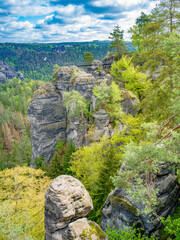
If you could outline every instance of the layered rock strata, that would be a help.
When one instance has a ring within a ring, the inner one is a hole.
[[[45,238],[47,240],[84,240],[88,239],[97,240],[107,240],[107,236],[100,228],[96,223],[89,221],[85,218],[93,208],[92,200],[87,191],[81,182],[71,176],[66,175],[62,175],[53,180],[53,181],[48,188],[45,195],[45,231],[46,229]]]
[[[30,103],[28,109],[28,117],[31,124],[30,130],[31,134],[32,156],[33,160],[38,157],[44,156],[47,161],[53,156],[57,142],[60,139],[65,142],[66,138],[66,111],[60,93],[56,89],[53,84],[46,84],[42,86],[35,92],[34,97]],[[34,164],[32,161],[32,167]]]
[[[158,237],[158,232],[162,226],[161,222],[157,216],[162,217],[166,217],[173,214],[177,205],[178,201],[179,193],[179,187],[177,179],[172,169],[171,169],[165,165],[160,165],[160,171],[157,175],[155,179],[155,187],[160,190],[157,195],[159,204],[155,211],[157,215],[148,215],[140,214],[137,212],[145,207],[141,204],[136,204],[126,192],[124,188],[116,188],[109,194],[104,206],[102,213],[101,224],[102,229],[105,231],[108,224],[111,228],[115,227],[116,230],[121,229],[125,230],[127,228],[134,225],[135,228],[140,228],[144,229],[144,234],[150,237],[154,234]],[[122,171],[126,168],[123,164],[121,171]]]

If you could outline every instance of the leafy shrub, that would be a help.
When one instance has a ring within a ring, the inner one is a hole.
[[[126,56],[123,56],[118,62],[114,62],[112,65],[111,72],[110,72],[113,77],[114,75],[115,80],[122,82],[125,84],[125,88],[133,92],[140,98],[144,92],[150,84],[149,80],[148,82],[147,80],[147,76],[139,71],[138,67],[134,67],[133,63],[131,61],[132,59]]]
[[[165,239],[169,240],[173,239],[178,240],[180,239],[180,207],[177,207],[176,211],[175,212],[172,217],[169,216],[166,220],[163,218],[161,218],[161,222],[166,225],[164,227],[161,231],[160,234],[162,240],[166,240]]]
[[[17,167],[12,169],[7,169],[0,172],[0,235],[0,239],[7,240],[17,239],[20,240],[28,240],[32,239],[37,240],[44,239],[44,196],[45,192],[51,181],[48,177],[45,176],[45,172],[39,169],[34,169],[27,167],[21,167]]]
[[[108,235],[109,240],[148,240],[150,239],[153,240],[157,239],[153,236],[150,238],[149,238],[146,236],[141,234],[142,230],[143,229],[138,229],[131,227],[127,228],[129,229],[121,230],[120,228],[117,232],[115,229],[110,229],[109,225],[108,228],[106,231],[107,237]]]

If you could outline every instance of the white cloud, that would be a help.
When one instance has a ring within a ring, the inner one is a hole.
[[[148,3],[150,1],[146,0],[94,0],[96,1],[92,1],[91,3],[93,6],[100,7],[112,6],[114,7],[121,6],[125,6],[126,8],[132,6]]]
[[[148,13],[150,9],[154,7],[156,2],[147,0],[97,0],[90,2],[97,7],[105,7],[109,6],[109,11],[108,15],[113,17],[119,15],[112,12],[110,7],[126,6],[126,11],[120,12],[119,19],[106,19],[106,14],[92,13],[87,13],[83,5],[75,5],[76,1],[72,1],[72,4],[65,6],[60,5],[56,6],[49,6],[49,0],[7,0],[3,2],[9,7],[2,9],[0,7],[0,13],[10,12],[11,15],[3,17],[0,23],[0,42],[8,41],[17,42],[55,42],[78,41],[90,41],[95,39],[102,40],[107,40],[110,32],[112,32],[115,25],[119,24],[125,32],[125,39],[129,41],[129,34],[127,33],[130,27],[135,23],[135,19],[140,16],[141,11]],[[145,3],[149,3],[148,9],[140,9],[136,7],[128,9],[128,7],[144,4]],[[20,16],[24,17],[24,21],[17,21]],[[35,28],[38,24],[39,28]],[[35,19],[32,21],[31,17]],[[135,9],[131,11],[130,9]]]

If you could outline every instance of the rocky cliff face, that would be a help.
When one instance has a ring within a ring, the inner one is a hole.
[[[149,215],[139,214],[137,210],[142,210],[144,205],[135,203],[123,188],[115,188],[109,195],[106,201],[102,212],[101,225],[102,229],[105,231],[108,224],[111,228],[115,227],[116,230],[121,229],[125,229],[134,224],[134,227],[144,229],[144,234],[151,237],[154,233],[158,238],[158,232],[162,225],[160,222],[159,218],[154,215]],[[179,192],[179,187],[178,183],[177,178],[172,170],[166,165],[160,165],[160,171],[156,177],[155,182],[155,186],[159,191],[157,196],[158,198],[159,204],[156,209],[157,216],[164,217],[171,216],[174,212],[178,202]],[[123,164],[120,171],[125,171],[123,170],[127,168]]]
[[[14,68],[10,66],[5,62],[0,61],[0,83],[4,83],[5,81],[5,79],[13,79],[15,77],[19,78],[20,80],[24,80],[23,74],[20,72],[16,72]]]
[[[112,121],[107,112],[103,109],[96,110],[96,100],[92,92],[95,84],[99,84],[104,78],[108,83],[112,81],[111,76],[105,73],[102,67],[102,62],[95,60],[91,68],[89,73],[75,66],[65,67],[61,67],[59,71],[55,75],[51,84],[46,84],[40,87],[38,91],[35,92],[33,100],[30,102],[28,110],[28,117],[31,124],[32,159],[34,159],[44,154],[46,161],[49,161],[55,150],[56,142],[60,139],[65,142],[72,139],[77,149],[81,145],[88,145],[92,142],[97,141],[106,133],[110,138],[114,132],[112,125]],[[93,112],[91,120],[82,118],[81,116],[75,117],[70,117],[64,106],[63,97],[64,93],[72,91],[73,90],[78,91],[86,100],[90,101],[90,107]],[[123,110],[128,114],[134,115],[136,111],[133,106],[137,103],[137,99],[134,94],[129,95],[127,91],[123,90],[124,99],[122,103]],[[93,124],[94,128],[89,131],[89,130]]]
[[[61,175],[54,180],[48,188],[45,195],[45,228],[46,232],[45,236],[45,240],[86,240],[90,239],[95,240],[108,240],[106,235],[95,222],[88,221],[86,217],[93,208],[92,200],[82,183],[78,180],[70,176],[65,175]]]
[[[28,110],[28,117],[31,124],[30,132],[31,132],[32,157],[34,159],[43,155],[47,161],[53,156],[55,147],[59,138],[60,139],[65,142],[66,138],[66,111],[60,93],[56,89],[53,84],[45,84],[36,91],[34,95],[34,99],[30,102]],[[32,165],[33,167],[33,162]]]

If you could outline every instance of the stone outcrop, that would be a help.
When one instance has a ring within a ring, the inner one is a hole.
[[[64,92],[69,92],[73,90],[77,91],[86,99],[90,99],[92,95],[92,90],[96,81],[93,75],[85,72],[85,71],[75,66],[70,66],[68,67],[61,67],[59,71],[55,74],[53,82],[57,90],[58,90],[63,96]]]
[[[106,201],[102,212],[101,225],[102,229],[105,231],[108,224],[111,228],[115,227],[116,230],[121,229],[125,229],[134,224],[134,227],[144,229],[144,235],[150,236],[154,234],[158,237],[158,231],[162,225],[159,219],[154,215],[147,215],[139,214],[137,210],[141,210],[144,206],[141,204],[136,204],[126,192],[124,188],[115,188],[108,196]],[[178,202],[179,192],[179,187],[178,183],[177,178],[174,173],[174,171],[165,165],[160,165],[160,171],[157,175],[155,179],[155,187],[159,190],[157,195],[159,203],[156,209],[157,216],[164,217],[171,216],[175,210]],[[127,166],[122,165],[120,172],[125,170]]]
[[[115,55],[112,53],[108,55],[103,59],[102,63],[103,61],[103,68],[107,70],[108,71],[112,70],[111,69],[111,65],[114,61],[115,59]]]
[[[34,159],[43,155],[47,161],[53,156],[57,142],[60,139],[65,142],[66,138],[66,111],[60,93],[56,89],[53,84],[48,83],[42,86],[35,92],[34,97],[31,101],[28,108],[28,117],[31,124],[30,132],[31,132],[32,157]],[[32,161],[32,167],[34,164]]]
[[[5,79],[13,79],[15,77],[19,78],[20,80],[24,80],[23,74],[20,72],[16,72],[14,68],[8,65],[6,62],[0,61],[0,83],[4,83],[5,81]]]
[[[85,71],[75,66],[63,67],[55,74],[51,84],[46,84],[42,86],[35,92],[34,97],[30,103],[28,109],[28,117],[31,124],[32,159],[34,159],[44,154],[46,162],[50,160],[54,153],[58,138],[65,142],[71,139],[77,148],[84,145],[88,145],[95,141],[99,141],[101,137],[105,134],[109,137],[113,136],[114,130],[112,120],[104,109],[96,109],[96,99],[92,92],[95,84],[99,84],[103,79],[98,77],[103,77],[107,84],[111,84],[112,77],[105,73],[102,67],[102,62],[98,61],[94,61],[92,66],[91,73]],[[64,105],[63,98],[65,92],[69,92],[73,90],[78,91],[86,100],[90,102],[90,108],[92,111],[92,115],[91,119],[84,118],[81,116],[76,116],[70,117]],[[123,97],[122,105],[123,111],[129,114],[135,115],[136,111],[133,106],[139,101],[133,93],[129,93],[130,91],[122,89]],[[99,65],[102,76],[98,76],[97,71]],[[119,129],[123,129],[122,125]],[[32,167],[34,165],[32,160]]]
[[[45,239],[48,240],[88,240],[89,235],[91,240],[107,240],[107,236],[105,234],[96,223],[89,221],[85,218],[93,208],[92,200],[87,191],[81,182],[71,176],[66,175],[62,175],[53,180],[53,181],[48,188],[45,195],[45,228],[46,232]]]

